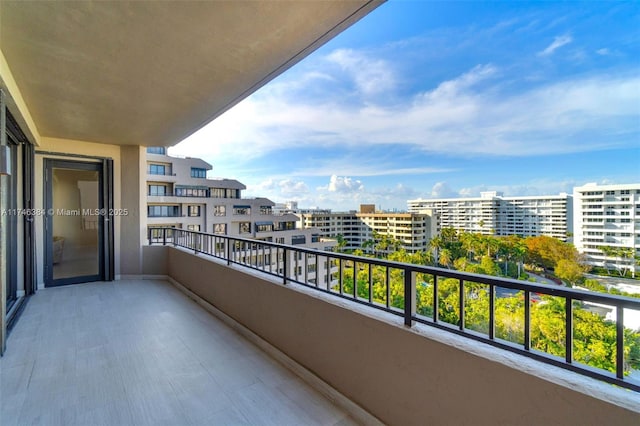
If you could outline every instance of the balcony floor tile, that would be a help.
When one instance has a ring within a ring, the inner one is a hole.
[[[165,281],[126,280],[113,282],[90,283],[42,290],[32,297],[9,337],[5,356],[0,359],[0,416],[3,426],[28,424],[101,425],[226,425],[346,425],[357,424],[346,413],[300,380],[292,373]]]

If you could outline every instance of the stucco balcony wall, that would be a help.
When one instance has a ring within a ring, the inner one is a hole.
[[[425,326],[405,327],[399,318],[291,284],[286,286],[276,279],[181,249],[161,246],[144,247],[145,273],[151,275],[166,275],[235,320],[319,377],[341,393],[385,423],[402,425],[447,424],[502,425],[535,424],[640,424],[640,397],[636,393],[622,389],[480,343]]]

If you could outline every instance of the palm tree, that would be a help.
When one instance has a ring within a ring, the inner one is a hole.
[[[451,251],[445,248],[440,251],[439,262],[442,265],[450,269],[451,264],[452,260],[452,256]]]
[[[439,252],[443,247],[444,243],[441,237],[439,236],[435,236],[437,237],[432,238],[429,243],[430,248],[434,251],[434,261],[439,264]]]
[[[336,237],[336,239],[338,243],[334,250],[337,252],[342,252],[344,248],[347,244],[347,242],[343,235],[342,234],[338,234]]]

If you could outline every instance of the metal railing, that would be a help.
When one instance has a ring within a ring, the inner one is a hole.
[[[172,228],[149,228],[149,244],[173,245],[224,260],[229,265],[234,264],[260,271],[282,279],[283,284],[296,283],[318,291],[365,305],[402,317],[405,325],[410,327],[417,323],[425,324],[528,357],[632,390],[640,392],[640,383],[625,376],[625,330],[628,338],[633,332],[624,327],[624,309],[640,311],[640,299],[504,278],[456,271],[442,268],[404,263],[280,244],[252,239],[205,233]],[[574,315],[585,306],[598,308],[607,307],[615,314],[615,320],[607,323],[615,332],[615,372],[578,362],[574,358],[574,333],[580,320]],[[553,355],[532,346],[532,305],[550,303],[556,300],[563,305],[562,311],[564,356]],[[501,322],[496,316],[498,303],[517,300],[522,304],[522,336],[514,339],[497,329]],[[484,299],[488,304],[482,325],[478,327],[477,312],[470,312],[468,302],[475,299]],[[450,289],[454,280],[456,285],[454,302],[443,300],[443,288]],[[457,314],[456,320],[446,319],[453,312]]]

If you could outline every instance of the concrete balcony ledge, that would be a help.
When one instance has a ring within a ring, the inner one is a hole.
[[[625,424],[640,424],[640,395],[608,384],[428,326],[405,327],[397,316],[291,284],[286,286],[273,277],[185,250],[167,246],[144,246],[144,274],[155,276],[167,276],[205,303],[211,305],[290,358],[354,403],[385,423],[406,425],[443,424]]]

